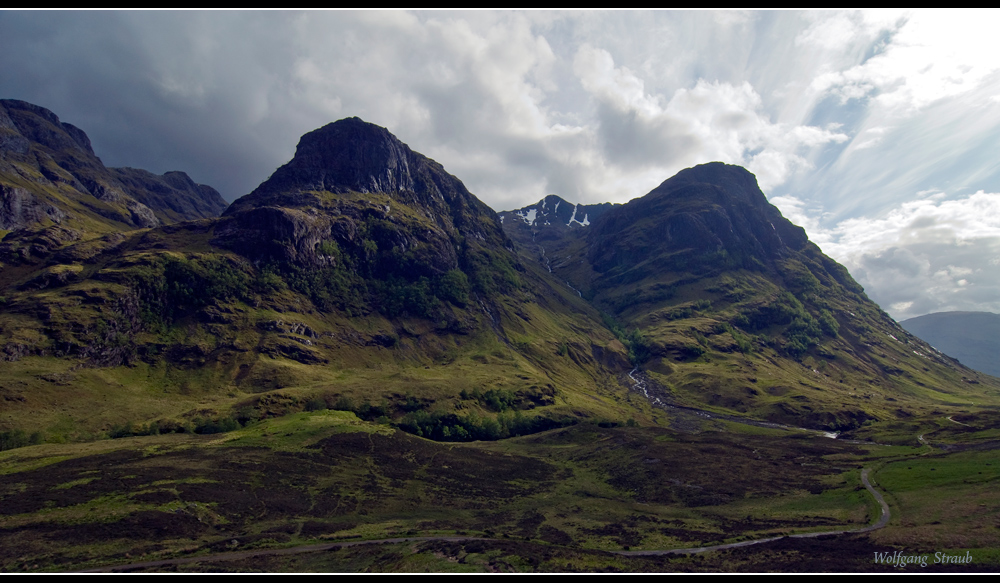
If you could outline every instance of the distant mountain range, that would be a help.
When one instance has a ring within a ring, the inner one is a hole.
[[[956,311],[934,313],[905,320],[899,323],[908,331],[921,338],[942,352],[956,358],[966,366],[1000,378],[1000,314],[985,312],[966,312]]]

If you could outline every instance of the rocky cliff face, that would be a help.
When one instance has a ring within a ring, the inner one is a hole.
[[[72,125],[63,123],[51,111],[23,101],[5,100],[0,105],[4,112],[0,117],[0,125],[7,137],[9,147],[0,152],[0,177],[10,185],[32,193],[37,205],[47,205],[60,208],[65,215],[73,215],[81,212],[91,218],[107,220],[129,227],[150,227],[160,223],[151,209],[128,195],[122,185],[110,174],[93,151],[89,139],[84,132]],[[19,222],[9,217],[3,221],[23,229],[31,224],[23,216]]]
[[[704,262],[710,264],[725,254],[725,260],[743,267],[763,268],[793,251],[801,250],[808,242],[805,231],[786,220],[776,208],[769,204],[757,185],[755,177],[744,168],[712,162],[682,171],[648,194],[606,214],[587,235],[590,244],[589,259],[600,273],[641,263],[653,256],[668,252],[673,260],[686,266],[699,263],[699,257],[710,255]]]
[[[415,152],[382,127],[352,118],[331,123],[302,137],[292,160],[277,170],[267,181],[228,208],[216,232],[214,243],[260,261],[279,261],[312,268],[339,268],[349,266],[353,271],[382,280],[397,278],[412,283],[423,277],[434,279],[456,269],[466,274],[474,288],[484,291],[503,287],[503,277],[517,268],[510,240],[505,236],[496,214],[467,190],[461,181],[446,172],[439,164]]]
[[[295,156],[250,194],[234,202],[225,214],[230,217],[251,207],[278,206],[295,208],[324,206],[324,200],[320,193],[343,194],[387,194],[394,201],[416,208],[430,220],[445,230],[461,229],[476,239],[503,243],[507,238],[497,224],[495,213],[471,194],[459,180],[446,172],[440,164],[413,151],[385,129],[355,117],[334,122],[303,136],[297,146]]]
[[[48,223],[59,224],[67,215],[57,207],[40,199],[30,191],[24,188],[0,184],[0,229],[13,231],[26,228],[33,225]]]

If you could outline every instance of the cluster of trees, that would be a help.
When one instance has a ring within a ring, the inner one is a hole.
[[[170,325],[178,319],[212,303],[235,300],[249,302],[257,294],[271,292],[278,284],[279,278],[271,271],[264,269],[255,278],[251,267],[226,256],[210,255],[191,259],[172,256],[164,256],[148,264],[132,267],[127,274],[129,282],[138,294],[140,301],[140,319],[151,329],[161,329]]]
[[[688,319],[698,314],[698,313],[711,307],[711,301],[707,299],[700,299],[692,304],[672,309],[664,315],[669,320]]]
[[[641,332],[637,329],[626,330],[623,326],[607,313],[602,312],[602,319],[605,325],[628,350],[629,358],[632,364],[636,366],[649,359],[651,353],[650,344]]]
[[[343,395],[329,408],[336,410],[353,411],[360,419],[394,426],[411,434],[438,441],[458,441],[497,440],[515,436],[526,435],[574,423],[573,419],[555,420],[539,416],[529,417],[514,409],[517,400],[514,392],[494,388],[482,393],[477,389],[471,392],[464,390],[459,395],[465,400],[477,400],[497,415],[480,415],[474,412],[463,415],[425,410],[425,404],[410,395],[394,406],[384,399],[379,405],[366,402],[359,404]],[[307,410],[326,409],[325,401],[315,398],[307,403]],[[392,422],[390,417],[394,409],[406,412],[397,422]]]
[[[733,319],[733,323],[742,328],[757,331],[776,326],[787,326],[784,333],[785,339],[784,350],[791,356],[800,356],[821,341],[824,335],[836,338],[839,331],[839,324],[827,308],[819,308],[817,317],[810,313],[796,297],[785,290],[772,302],[746,314],[740,314]]]
[[[441,249],[432,242],[422,242],[419,235],[406,231],[407,226],[397,224],[380,217],[371,216],[357,222],[357,240],[343,246],[332,240],[321,241],[316,251],[332,259],[331,275],[338,274],[338,285],[350,284],[354,295],[373,299],[381,312],[390,316],[406,314],[433,318],[436,310],[444,301],[463,308],[473,291],[486,295],[509,292],[521,287],[516,268],[504,254],[470,245],[460,236],[453,243],[459,253],[459,268],[440,273]],[[305,293],[312,296],[320,289],[310,285]],[[410,242],[405,247],[399,244],[400,239]]]
[[[170,419],[153,421],[147,424],[138,424],[131,422],[112,426],[107,436],[113,439],[136,436],[155,435],[170,433],[214,434],[234,431],[259,420],[259,414],[251,407],[245,407],[231,414],[212,417],[196,417],[190,420],[183,421]]]
[[[419,410],[408,413],[396,424],[400,429],[416,435],[437,441],[459,441],[496,440],[535,433],[571,424],[572,420],[555,420],[540,416],[526,417],[519,411],[503,411],[494,416],[471,413],[461,416],[451,413],[430,412]]]
[[[445,302],[461,307],[467,305],[472,288],[464,271],[454,269],[434,277],[420,276],[410,280],[395,274],[366,280],[350,269],[346,262],[317,269],[309,269],[290,264],[269,264],[258,269],[227,256],[208,255],[195,258],[167,256],[147,264],[133,267],[128,271],[128,281],[140,298],[140,318],[148,329],[161,331],[183,317],[213,303],[232,301],[253,302],[255,298],[290,288],[308,297],[320,310],[365,313],[374,308],[384,315],[392,317],[402,315],[435,318]],[[321,248],[330,253],[340,253],[335,242],[329,241]]]
[[[736,344],[739,351],[745,354],[752,352],[753,348],[753,344],[751,339],[732,326],[728,323],[723,323],[720,330],[729,333]]]
[[[22,430],[16,429],[12,431],[0,432],[0,451],[24,447],[31,445],[37,445],[45,441],[41,432],[34,432],[29,435]]]
[[[516,394],[512,391],[501,389],[490,389],[484,392],[474,389],[471,393],[464,389],[460,392],[460,398],[464,400],[476,400],[491,411],[497,412],[501,412],[514,409],[517,399]]]

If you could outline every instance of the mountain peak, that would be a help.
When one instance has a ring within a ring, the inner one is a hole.
[[[96,158],[89,138],[84,131],[71,124],[61,122],[57,115],[46,108],[20,100],[5,99],[0,101],[0,128],[6,127],[19,133],[28,139],[34,141],[54,150],[79,150],[92,157]]]
[[[675,195],[681,189],[697,185],[710,185],[716,187],[718,193],[723,194],[731,200],[747,203],[759,207],[769,206],[766,199],[757,182],[755,175],[743,167],[719,162],[710,162],[682,170],[672,177],[666,180],[650,193],[654,196],[669,192]],[[699,189],[700,195],[704,196],[704,189]]]
[[[509,220],[515,223],[522,223],[527,227],[536,230],[548,227],[559,229],[584,227],[588,226],[606,211],[618,205],[611,203],[587,204],[578,204],[570,202],[555,194],[549,194],[536,203],[519,209],[499,213],[501,220],[505,222]]]
[[[286,166],[291,176],[309,181],[321,181],[322,189],[330,191],[387,192],[414,190],[414,181],[410,171],[410,160],[414,153],[385,128],[364,121],[356,116],[328,124],[303,136],[300,140],[293,160]]]
[[[250,194],[237,201],[228,212],[232,213],[244,208],[275,204],[290,205],[287,195],[309,191],[325,191],[335,193],[358,192],[407,193],[424,194],[437,192],[436,182],[419,171],[429,163],[440,168],[436,163],[413,151],[385,128],[362,120],[355,116],[328,124],[301,137],[292,160],[275,171],[272,176]]]
[[[196,184],[184,173],[175,173],[159,176],[142,170],[107,168],[93,150],[90,139],[84,131],[60,120],[56,114],[46,108],[23,101],[0,99],[0,223],[5,230],[46,228],[56,224],[77,230],[99,232],[151,227],[166,223],[218,216],[226,206],[224,199],[211,187]]]
[[[368,241],[389,252],[394,249],[399,257],[419,242],[435,252],[428,254],[436,258],[432,273],[443,273],[465,263],[480,247],[505,251],[512,246],[504,234],[495,213],[467,190],[460,180],[446,172],[440,164],[412,150],[384,128],[353,117],[330,123],[301,137],[294,157],[251,193],[232,203],[223,215],[235,219],[217,233],[216,245],[231,249],[262,248],[277,240],[284,241],[276,247],[269,247],[261,253],[313,266],[329,264],[329,257],[317,255],[319,241],[335,241],[344,249],[357,248],[367,234],[376,237]],[[379,234],[369,233],[370,225],[381,224]],[[417,273],[399,268],[409,276]]]

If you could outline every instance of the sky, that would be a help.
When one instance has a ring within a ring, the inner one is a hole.
[[[20,99],[43,106],[85,131],[105,165],[143,168],[159,173],[180,169],[232,200],[248,193],[291,157],[301,134],[352,115],[385,127],[415,150],[437,160],[494,210],[513,210],[554,194],[576,203],[624,202],[643,195],[683,168],[715,160],[742,165],[755,174],[766,197],[829,255],[846,266],[872,299],[898,320],[933,312],[955,310],[1000,312],[1000,43],[1000,10],[921,11],[427,11],[197,11],[0,11],[0,98]]]

